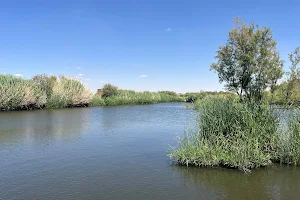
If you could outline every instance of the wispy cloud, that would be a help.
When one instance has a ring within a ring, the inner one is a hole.
[[[14,76],[19,77],[23,77],[25,75],[21,74],[14,74]]]
[[[141,76],[140,74],[140,78],[148,78],[148,75],[142,74]]]
[[[170,28],[165,29],[166,32],[169,32],[173,30]]]
[[[90,78],[85,78],[84,80],[88,81],[92,80]]]
[[[100,83],[106,83],[108,81],[100,81]]]
[[[79,70],[83,68],[80,67],[76,67],[76,69],[80,69]]]
[[[84,76],[84,74],[78,74],[79,77]]]

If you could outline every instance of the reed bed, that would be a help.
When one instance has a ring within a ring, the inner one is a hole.
[[[44,106],[46,102],[46,93],[40,88],[31,80],[27,80],[20,78],[15,77],[11,75],[0,75],[0,109],[3,110],[29,109],[40,108]]]
[[[164,102],[183,102],[184,100],[183,98],[178,95],[172,95],[162,92],[138,92],[130,90],[118,90],[117,94],[115,95],[110,96],[104,99],[105,100],[105,104],[110,106],[117,105],[124,105],[143,104],[161,103]]]
[[[197,113],[197,132],[187,133],[184,137],[179,140],[178,147],[173,148],[169,156],[180,164],[185,165],[192,165],[206,167],[222,166],[232,168],[237,168],[246,172],[258,167],[270,165],[273,162],[278,162],[296,165],[300,165],[300,116],[299,112],[292,112],[291,116],[285,120],[285,126],[281,124],[277,114],[273,112],[269,105],[262,105],[247,103],[241,103],[232,99],[224,98],[206,98],[195,103],[195,109]]]
[[[276,158],[278,162],[285,164],[296,165],[300,165],[300,109],[298,108],[288,113],[285,120],[279,129],[279,144]]]
[[[174,92],[167,91],[157,92],[137,92],[130,90],[119,90],[116,86],[109,84],[105,85],[102,91],[102,95],[93,93],[81,82],[75,78],[63,76],[50,76],[43,74],[34,76],[32,79],[19,78],[11,75],[0,75],[0,110],[4,111],[13,110],[48,108],[52,109],[55,108],[78,107],[93,106],[116,105],[150,104],[153,103],[183,101],[185,99]]]
[[[93,94],[84,84],[79,81],[75,79],[69,78],[62,76],[55,82],[53,87],[51,96],[50,97],[47,102],[46,107],[49,108],[60,108],[78,106],[86,106],[90,103],[93,98]]]

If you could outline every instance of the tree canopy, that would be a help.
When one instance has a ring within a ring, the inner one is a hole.
[[[271,29],[266,27],[261,28],[253,23],[249,25],[245,24],[239,17],[235,21],[236,27],[231,30],[226,44],[219,47],[216,58],[218,62],[211,64],[211,69],[217,72],[220,82],[225,84],[225,88],[229,91],[236,92],[240,97],[240,99],[246,98],[258,101],[262,100],[263,91],[269,88],[273,91],[278,81],[283,75],[283,62],[280,58],[276,45],[278,44],[273,37]]]

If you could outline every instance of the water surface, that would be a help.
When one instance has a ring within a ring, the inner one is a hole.
[[[192,114],[191,110],[185,109],[182,103],[169,103],[143,106],[126,106],[66,109],[35,111],[5,112],[0,113],[0,199],[20,199],[24,200],[39,199],[44,200],[55,199],[128,199],[132,200],[145,199],[248,199],[298,199],[300,192],[300,167],[282,167],[277,165],[257,170],[253,170],[251,174],[246,175],[238,171],[219,168],[212,169],[189,167],[182,167],[171,164],[167,156],[170,145],[176,145],[176,136],[182,136],[185,129],[191,125]]]

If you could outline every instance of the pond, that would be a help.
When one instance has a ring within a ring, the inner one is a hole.
[[[0,199],[20,199],[25,200],[38,199],[42,200],[55,199],[111,199],[115,200],[124,199],[136,200],[141,199],[173,199],[298,199],[300,192],[300,167],[290,167],[275,165],[265,168],[254,170],[249,174],[245,174],[239,171],[220,168],[213,169],[209,168],[183,167],[172,164],[168,157],[169,145],[176,145],[176,137],[184,135],[184,130],[192,126],[192,111],[185,108],[183,103],[166,103],[150,105],[86,108],[9,112],[0,112]]]

